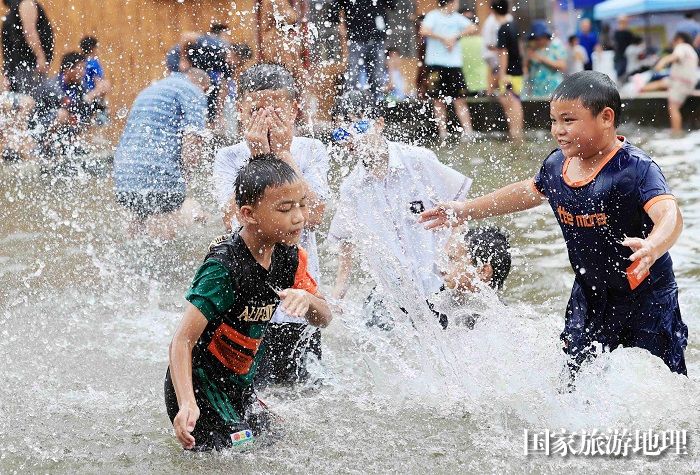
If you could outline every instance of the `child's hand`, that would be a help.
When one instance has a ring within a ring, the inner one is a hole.
[[[294,133],[293,123],[283,117],[280,111],[273,109],[269,111],[270,149],[272,153],[278,154],[291,151],[291,146]]]
[[[307,291],[300,289],[293,289],[289,288],[281,291],[278,294],[281,300],[281,306],[284,311],[291,316],[301,318],[305,317],[309,310],[311,301],[310,299],[310,295]]]
[[[200,411],[196,403],[188,403],[182,405],[173,421],[173,426],[175,430],[175,435],[182,445],[184,449],[192,449],[195,445],[195,439],[191,434],[200,415]]]
[[[466,203],[455,201],[450,202],[440,203],[435,207],[427,210],[421,213],[418,222],[425,223],[425,229],[431,229],[440,228],[448,226],[453,226],[458,224],[463,220],[461,217],[461,213]]]
[[[660,256],[658,250],[649,241],[640,238],[628,237],[621,243],[633,250],[633,254],[629,258],[632,262],[639,260],[639,264],[633,272],[634,277],[638,280],[641,280]]]
[[[250,127],[245,131],[244,136],[253,156],[271,152],[268,135],[269,129],[269,115],[265,108],[254,112],[252,118]]]

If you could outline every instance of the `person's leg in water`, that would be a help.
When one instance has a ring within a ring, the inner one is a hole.
[[[438,129],[438,135],[441,140],[445,140],[448,136],[447,125],[447,106],[443,98],[438,99],[433,99],[433,103],[435,118]]]
[[[687,370],[684,356],[684,352],[687,345],[688,329],[686,325],[682,320],[678,299],[678,285],[674,282],[650,291],[647,296],[638,299],[635,305],[631,310],[628,320],[629,330],[626,338],[621,342],[624,347],[634,347],[646,349],[652,354],[660,358],[672,372],[687,375]]]
[[[349,42],[348,58],[347,73],[346,88],[350,90],[359,88],[359,82],[361,71],[363,67],[364,57],[363,49],[364,43],[351,40]]]
[[[506,90],[499,95],[499,100],[502,106],[508,122],[509,136],[516,144],[522,143],[524,122],[522,103],[519,94],[520,87],[512,84],[506,85]]]
[[[454,101],[454,107],[462,128],[462,136],[466,138],[470,138],[474,133],[472,126],[472,122],[466,98],[456,98]]]
[[[247,388],[236,388],[229,391],[224,391],[211,381],[202,369],[193,368],[193,379],[194,391],[197,405],[200,410],[200,416],[192,433],[196,444],[193,451],[203,451],[220,450],[248,444],[268,429],[270,424],[269,413],[265,407],[261,405],[251,386]],[[179,408],[169,369],[167,370],[164,386],[164,393],[166,408],[171,423],[177,415]]]

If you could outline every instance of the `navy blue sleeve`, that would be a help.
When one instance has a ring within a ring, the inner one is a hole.
[[[672,193],[659,166],[652,161],[647,170],[641,178],[638,185],[639,197],[639,204],[646,212],[656,202],[666,198],[673,198]]]
[[[535,190],[542,194],[546,197],[549,197],[549,187],[547,182],[551,177],[552,174],[548,172],[548,168],[552,168],[548,166],[548,162],[552,161],[552,156],[556,153],[556,149],[545,159],[540,169],[534,177],[533,179],[533,183]]]

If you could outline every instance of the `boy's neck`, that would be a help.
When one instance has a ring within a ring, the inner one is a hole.
[[[615,132],[612,137],[608,138],[604,141],[604,145],[599,148],[595,153],[590,156],[586,157],[580,157],[582,161],[595,162],[595,161],[603,159],[609,155],[613,150],[619,146],[619,141]]]
[[[239,234],[256,261],[265,269],[270,269],[272,254],[274,250],[275,242],[271,243],[261,238],[260,234],[252,230],[248,227],[243,227]]]

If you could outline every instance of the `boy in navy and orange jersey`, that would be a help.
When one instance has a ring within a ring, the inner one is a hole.
[[[575,73],[563,81],[553,94],[550,106],[551,130],[560,147],[548,156],[536,176],[511,185],[469,202],[449,202],[424,212],[421,217],[429,228],[528,209],[548,200],[564,234],[570,261],[576,276],[566,313],[566,322],[562,337],[566,353],[571,356],[571,369],[575,372],[586,358],[592,355],[595,341],[612,350],[619,346],[643,348],[662,359],[673,372],[686,374],[684,351],[687,341],[687,328],[681,318],[678,302],[678,291],[668,251],[680,234],[683,225],[680,211],[659,167],[647,154],[615,133],[620,120],[621,100],[615,85],[605,74],[591,71]]]
[[[288,164],[271,154],[255,157],[239,171],[234,185],[240,230],[213,241],[187,295],[188,305],[170,346],[170,363],[165,380],[165,398],[167,410],[179,441],[185,449],[207,450],[231,447],[250,441],[265,428],[266,416],[255,396],[253,380],[262,351],[258,351],[265,331],[278,305],[291,315],[305,318],[311,325],[326,327],[331,319],[330,311],[308,271],[306,252],[296,246],[306,221],[306,186]]]

